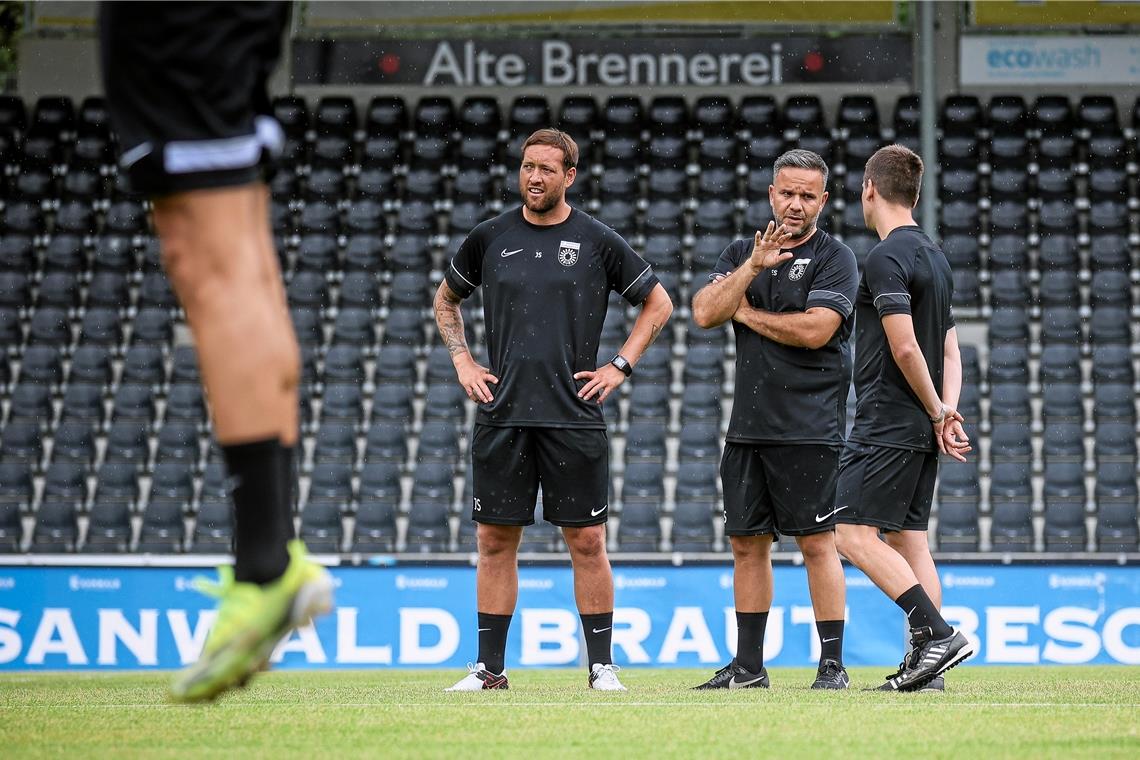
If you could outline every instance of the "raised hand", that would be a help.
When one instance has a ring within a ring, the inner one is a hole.
[[[756,273],[775,267],[794,256],[791,252],[781,252],[781,247],[790,238],[790,233],[782,224],[777,227],[774,221],[770,221],[762,234],[759,230],[755,234],[755,241],[750,260],[750,264]]]

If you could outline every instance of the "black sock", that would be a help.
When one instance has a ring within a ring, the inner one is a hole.
[[[587,666],[591,667],[595,664],[612,664],[612,655],[611,648],[613,611],[588,615],[580,614],[587,648],[588,661]]]
[[[911,628],[924,627],[930,627],[935,638],[944,638],[950,635],[952,629],[946,622],[920,584],[916,584],[898,597],[894,602],[907,614],[908,623]]]
[[[286,544],[293,535],[292,512],[292,448],[283,447],[277,438],[247,443],[222,446],[229,476],[233,484],[232,497],[234,502],[235,532],[235,556],[234,573],[236,581],[264,584],[274,581],[284,573],[289,561]]]
[[[482,663],[486,670],[496,675],[503,674],[505,667],[505,652],[507,637],[513,615],[501,615],[478,612],[478,636],[479,646],[478,661]]]
[[[842,665],[842,650],[844,626],[844,620],[829,620],[825,621],[817,621],[816,626],[821,646],[820,660],[831,659]]]
[[[759,673],[763,665],[763,644],[768,612],[748,613],[737,611],[736,616],[738,630],[737,663],[751,673]]]

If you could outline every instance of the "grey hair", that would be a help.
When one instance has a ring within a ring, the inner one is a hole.
[[[773,178],[784,168],[793,168],[818,171],[822,174],[824,186],[826,190],[829,174],[829,170],[827,164],[821,156],[813,151],[798,148],[787,151],[778,157],[773,166]]]

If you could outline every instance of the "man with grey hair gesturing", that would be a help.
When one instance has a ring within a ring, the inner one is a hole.
[[[692,300],[693,319],[699,327],[714,328],[732,319],[737,349],[736,392],[721,466],[725,527],[734,555],[734,591],[738,633],[737,657],[698,688],[765,688],[770,684],[763,663],[764,632],[773,597],[771,546],[776,533],[794,536],[804,557],[820,643],[820,666],[812,688],[845,689],[850,684],[841,657],[845,609],[845,581],[834,539],[835,491],[852,365],[850,345],[858,271],[852,250],[816,226],[827,199],[828,166],[818,154],[797,148],[777,158],[769,197],[775,220],[751,240],[736,240],[722,254],[708,283]]]

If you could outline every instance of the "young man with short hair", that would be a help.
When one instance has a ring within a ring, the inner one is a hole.
[[[963,462],[970,448],[956,407],[961,389],[961,363],[952,308],[953,281],[946,256],[913,220],[924,168],[918,155],[901,145],[892,145],[880,149],[866,162],[862,198],[865,222],[882,240],[868,254],[856,301],[856,417],[842,460],[836,503],[838,548],[906,613],[911,632],[912,650],[880,689],[890,691],[915,691],[925,688],[972,653],[964,635],[953,630],[939,612],[941,591],[928,544],[927,528],[936,481],[939,451]]]

